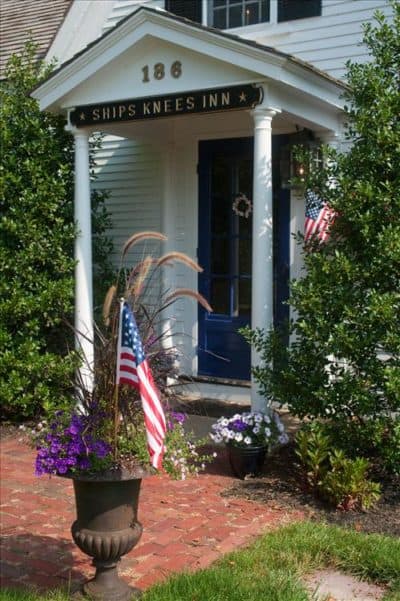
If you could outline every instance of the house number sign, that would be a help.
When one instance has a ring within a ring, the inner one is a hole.
[[[180,93],[129,99],[108,103],[103,103],[79,106],[71,111],[69,116],[71,124],[78,127],[119,122],[126,122],[197,113],[221,112],[256,107],[262,100],[262,88],[252,84],[200,90]],[[170,73],[174,77],[180,77],[181,64],[176,60],[171,67]],[[157,67],[157,78],[162,79],[166,72],[163,64],[163,69]]]
[[[159,62],[154,65],[152,75],[153,79],[157,80],[161,80],[165,77],[166,69],[164,63]],[[171,76],[176,79],[182,75],[182,63],[178,60],[173,62],[169,70]],[[143,75],[142,83],[147,83],[151,81],[150,69],[149,65],[145,65],[142,69]]]

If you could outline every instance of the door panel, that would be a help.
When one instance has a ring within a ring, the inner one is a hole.
[[[201,142],[199,148],[199,261],[205,271],[199,275],[199,290],[209,301],[214,310],[211,315],[199,308],[199,337],[198,360],[199,374],[223,378],[247,380],[250,378],[250,348],[238,332],[239,328],[250,324],[251,308],[251,248],[252,214],[245,216],[237,214],[233,209],[234,200],[240,193],[252,200],[252,138],[210,141]],[[241,204],[239,210],[247,208]]]

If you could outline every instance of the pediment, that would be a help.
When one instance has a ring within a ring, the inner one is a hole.
[[[222,32],[180,19],[162,11],[142,7],[64,64],[32,92],[32,96],[39,100],[41,109],[66,113],[67,109],[79,106],[180,93],[198,90],[262,82],[268,86],[271,106],[279,106],[290,111],[292,103],[306,104],[312,112],[314,105],[323,105],[322,110],[335,113],[342,108],[343,102],[340,98],[343,90],[343,84],[297,59],[271,48]],[[178,63],[181,69],[173,69]]]
[[[148,35],[101,68],[62,99],[61,107],[66,108],[81,105],[177,93],[206,88],[220,87],[245,83],[252,83],[260,79],[259,75],[251,71],[178,45]]]

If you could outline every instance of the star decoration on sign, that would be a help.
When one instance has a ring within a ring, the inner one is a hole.
[[[80,114],[80,120],[83,121],[85,120],[85,114],[86,113],[82,112]]]
[[[246,102],[247,98],[247,96],[244,91],[242,91],[239,96],[240,103],[241,102]]]

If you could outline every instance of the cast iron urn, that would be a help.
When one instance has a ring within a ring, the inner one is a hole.
[[[83,592],[92,599],[100,601],[129,601],[134,596],[140,596],[140,590],[130,586],[118,577],[117,566],[120,558],[131,550],[138,542],[142,533],[142,526],[137,520],[137,516],[141,477],[131,476],[121,477],[117,480],[115,474],[113,478],[96,478],[86,477],[73,478],[76,503],[77,519],[72,525],[71,530],[74,541],[82,551],[93,558],[93,564],[96,569],[95,577],[83,585]]]

